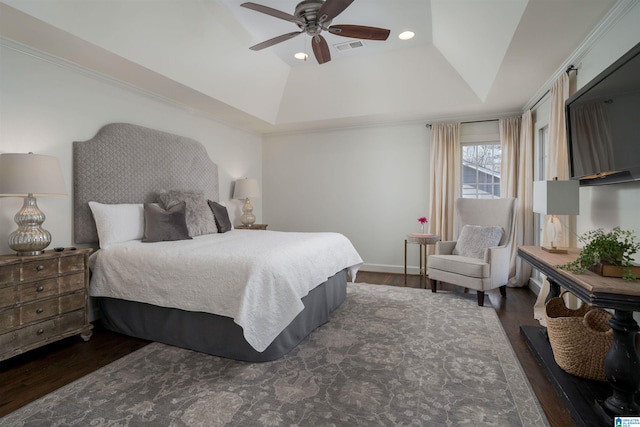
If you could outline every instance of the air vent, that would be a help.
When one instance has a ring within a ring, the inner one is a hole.
[[[365,46],[363,41],[357,40],[356,41],[352,41],[336,44],[333,45],[336,50],[341,52],[354,49],[361,48]]]

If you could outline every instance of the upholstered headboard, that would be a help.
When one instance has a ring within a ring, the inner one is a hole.
[[[195,140],[131,124],[116,123],[103,126],[91,140],[73,143],[74,219],[75,243],[98,243],[98,238],[95,224],[88,202],[93,201],[104,203],[140,203],[156,201],[156,193],[160,191],[177,190],[203,191],[207,199],[218,201],[218,169],[216,164],[211,161],[204,147]]]

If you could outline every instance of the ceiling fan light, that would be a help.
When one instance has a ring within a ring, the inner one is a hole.
[[[294,57],[299,60],[303,60],[306,61],[306,60],[308,57],[309,56],[305,53],[303,52],[299,52],[294,54]]]
[[[411,31],[405,31],[401,33],[400,33],[398,37],[402,40],[408,40],[414,37],[415,35],[415,33]]]

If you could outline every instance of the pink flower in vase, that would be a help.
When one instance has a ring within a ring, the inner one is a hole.
[[[424,233],[425,224],[428,222],[428,219],[425,217],[421,217],[417,219],[419,220],[418,221],[421,225],[421,231],[423,235]]]

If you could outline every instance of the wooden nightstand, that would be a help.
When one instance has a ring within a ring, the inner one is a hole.
[[[255,223],[251,226],[250,226],[241,225],[233,227],[236,229],[242,229],[261,230],[266,230],[268,226],[268,224],[255,224]]]
[[[0,255],[0,361],[24,352],[79,333],[86,342],[91,338],[93,325],[88,321],[88,296],[89,274],[87,261],[92,248],[58,251],[50,250],[41,255],[31,256]]]

